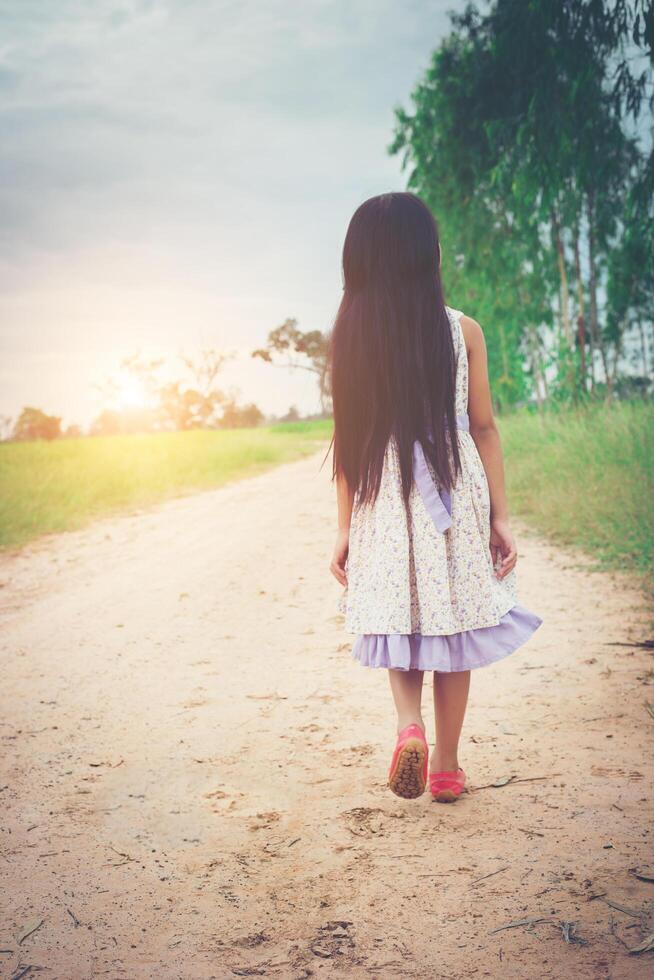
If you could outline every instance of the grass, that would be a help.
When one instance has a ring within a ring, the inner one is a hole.
[[[328,420],[279,424],[263,428],[72,439],[53,442],[0,443],[0,547],[16,547],[42,534],[80,527],[92,518],[149,505],[167,498],[216,486],[298,458],[324,446],[331,435],[332,423]],[[604,567],[620,568],[651,577],[654,543],[654,409],[640,402],[540,414],[524,411],[500,419],[511,508],[554,541],[581,547]]]
[[[553,540],[580,547],[597,560],[600,566],[634,571],[651,580],[654,543],[654,407],[641,403],[621,403],[613,406],[598,405],[582,409],[538,414],[524,411],[501,419],[500,425],[506,458],[507,480],[511,508]]]
[[[280,424],[262,428],[116,436],[0,444],[0,548],[17,547],[42,534],[78,528],[93,518],[149,505],[171,497],[213,487],[304,456],[324,446],[331,435],[332,425],[329,420]]]

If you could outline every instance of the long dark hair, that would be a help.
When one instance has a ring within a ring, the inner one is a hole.
[[[445,307],[439,268],[440,248],[436,221],[427,206],[412,193],[389,193],[371,198],[358,207],[350,222],[343,249],[344,292],[332,331],[330,356],[334,414],[333,477],[344,476],[351,490],[359,493],[360,502],[373,502],[379,492],[386,449],[392,436],[398,449],[404,499],[408,500],[412,482],[413,441],[419,439],[441,485],[450,490],[460,469],[455,410],[456,360],[450,324]]]

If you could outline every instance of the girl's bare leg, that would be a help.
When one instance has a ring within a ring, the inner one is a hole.
[[[450,673],[440,673],[434,672],[433,679],[436,738],[436,744],[430,758],[430,772],[454,771],[459,767],[458,754],[458,746],[467,704],[470,681],[470,670]]]
[[[423,671],[415,670],[406,671],[395,669],[388,669],[391,688],[398,716],[398,733],[407,726],[411,724],[417,724],[424,730],[424,724],[421,712],[421,703],[423,683]]]

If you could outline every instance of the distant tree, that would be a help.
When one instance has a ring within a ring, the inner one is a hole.
[[[163,359],[144,359],[139,352],[123,358],[120,362],[120,369],[125,374],[137,379],[145,395],[156,402],[161,383],[159,376],[160,370],[165,363]],[[122,385],[120,378],[112,377],[97,386],[101,393],[104,401],[109,407],[120,401]]]
[[[186,387],[180,382],[176,381],[163,385],[159,392],[159,411],[164,427],[179,430],[185,430],[202,427],[206,427],[209,421],[208,406],[199,392],[195,389]]]
[[[20,441],[43,439],[48,440],[53,440],[61,436],[61,417],[48,415],[38,408],[30,407],[24,407],[14,425],[13,438]]]
[[[68,438],[78,438],[83,435],[82,430],[79,425],[75,424],[69,424],[63,433],[63,437]]]
[[[121,360],[120,366],[123,377],[110,378],[100,387],[106,407],[93,424],[93,433],[98,434],[165,429],[184,430],[196,428],[210,428],[219,425],[222,406],[227,397],[217,385],[217,378],[225,362],[234,355],[205,348],[196,357],[179,355],[185,369],[184,376],[171,381],[162,380],[163,359],[144,359],[138,352]],[[143,394],[146,405],[132,408],[120,407],[125,385],[125,376],[138,382],[137,389]]]
[[[300,420],[300,414],[298,409],[295,405],[291,405],[285,415],[281,417],[281,421],[286,422],[292,422]]]
[[[318,381],[320,402],[323,412],[327,410],[330,396],[328,372],[328,336],[319,330],[301,331],[295,318],[287,318],[282,324],[269,332],[265,347],[254,350],[251,356],[277,367],[288,369],[298,369],[308,371],[316,375]]]
[[[260,424],[264,418],[263,414],[256,404],[252,403],[244,406],[237,405],[235,401],[231,400],[225,404],[219,424],[221,428],[231,428],[254,427]]]
[[[227,361],[234,356],[230,353],[222,352],[211,349],[203,349],[196,358],[184,355],[181,358],[195,382],[195,386],[202,396],[208,399],[215,397],[218,392],[216,385],[216,379]]]
[[[120,421],[120,412],[110,409],[104,409],[91,424],[90,429],[90,434],[94,436],[99,435],[112,435],[117,434],[122,431]]]
[[[217,385],[217,378],[225,363],[233,355],[220,352],[213,349],[206,349],[201,351],[197,358],[182,355],[182,360],[192,378],[193,384],[189,386],[182,381],[176,381],[160,386],[157,392],[163,424],[172,425],[175,429],[212,428],[220,424],[222,408],[228,397]]]
[[[90,435],[111,435],[148,432],[156,430],[158,421],[157,409],[131,408],[124,409],[104,409],[93,422],[90,428]]]

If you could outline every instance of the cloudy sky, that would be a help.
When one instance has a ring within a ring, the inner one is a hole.
[[[0,0],[0,414],[14,416],[27,403],[87,425],[101,407],[96,385],[116,371],[121,358],[137,351],[171,358],[209,346],[237,352],[223,379],[269,412],[284,412],[292,401],[308,412],[318,405],[311,377],[278,372],[248,358],[271,328],[293,315],[303,328],[328,329],[340,297],[340,248],[354,206],[369,195],[406,186],[399,160],[387,156],[395,105],[407,103],[410,91],[448,27],[447,11],[462,5],[454,0],[97,0]]]

